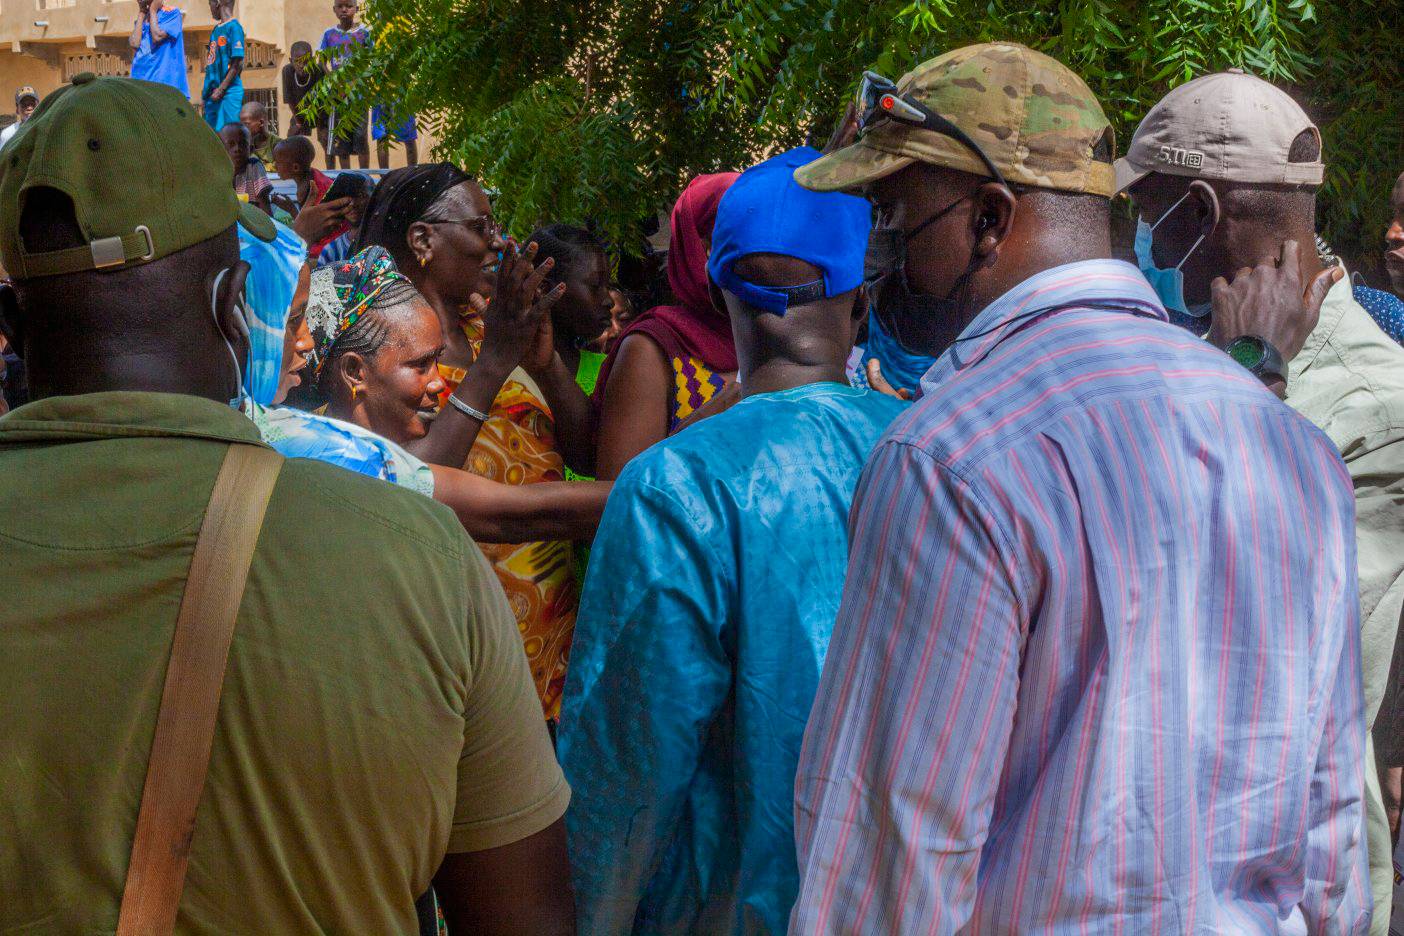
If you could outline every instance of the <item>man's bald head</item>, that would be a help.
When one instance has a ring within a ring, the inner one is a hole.
[[[212,238],[154,261],[106,271],[93,270],[16,281],[12,291],[0,291],[0,328],[25,358],[34,397],[112,390],[150,390],[193,394],[217,400],[229,400],[236,382],[229,358],[231,349],[240,361],[249,347],[237,323],[243,319],[237,305],[248,267],[240,261],[238,236],[232,226]],[[70,196],[56,189],[30,189],[20,212],[19,234],[26,251],[45,252],[78,248],[88,242]]]

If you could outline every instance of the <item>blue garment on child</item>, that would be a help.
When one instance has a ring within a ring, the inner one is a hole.
[[[237,20],[216,24],[210,35],[205,62],[202,98],[208,100],[212,91],[222,83],[234,59],[243,59],[245,55],[245,34],[242,26]],[[240,98],[243,93],[242,75],[231,81],[228,92],[238,88]]]
[[[139,47],[134,53],[130,71],[132,78],[165,84],[175,89],[188,99],[189,94],[183,38],[183,10],[164,8],[158,12],[157,22],[160,29],[168,37],[159,43],[153,43],[149,23],[143,19]]]

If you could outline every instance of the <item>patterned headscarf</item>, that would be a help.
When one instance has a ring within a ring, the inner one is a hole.
[[[315,343],[310,359],[315,377],[320,375],[323,366],[339,338],[356,324],[382,292],[395,281],[410,283],[397,269],[389,253],[382,247],[374,246],[361,251],[349,260],[317,271],[312,276],[307,313],[307,321]]]

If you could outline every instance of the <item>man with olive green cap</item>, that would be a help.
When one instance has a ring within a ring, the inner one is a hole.
[[[5,807],[0,813],[0,931],[111,932],[116,928],[176,619],[216,474],[232,446],[262,446],[256,427],[237,410],[249,344],[236,224],[271,239],[271,221],[238,201],[229,184],[229,162],[217,138],[177,91],[152,83],[84,74],[46,99],[0,161],[0,260],[15,282],[0,289],[0,325],[26,360],[34,401],[0,419],[0,561],[6,570],[7,600],[0,629],[0,779]],[[510,609],[496,581],[451,511],[423,497],[317,461],[282,460],[239,604],[190,851],[176,932],[414,932],[416,898],[433,882],[449,921],[464,931],[564,931],[572,920],[562,823],[569,792],[553,757]]]
[[[875,314],[908,351],[940,356],[922,381],[923,396],[894,422],[867,462],[850,515],[850,562],[842,600],[797,774],[796,832],[802,884],[790,931],[807,934],[1354,931],[1368,915],[1364,854],[1358,840],[1362,723],[1350,484],[1331,442],[1225,354],[1168,324],[1164,307],[1134,265],[1108,259],[1113,145],[1107,121],[1088,87],[1062,64],[1020,45],[997,43],[957,49],[918,67],[894,85],[873,74],[864,81],[864,133],[855,144],[797,171],[811,188],[862,188],[881,214],[874,251],[887,257]]]

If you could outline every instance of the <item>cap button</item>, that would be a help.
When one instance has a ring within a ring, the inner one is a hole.
[[[72,80],[72,85],[82,85],[93,82],[97,76],[91,72],[84,72],[74,76]]]

